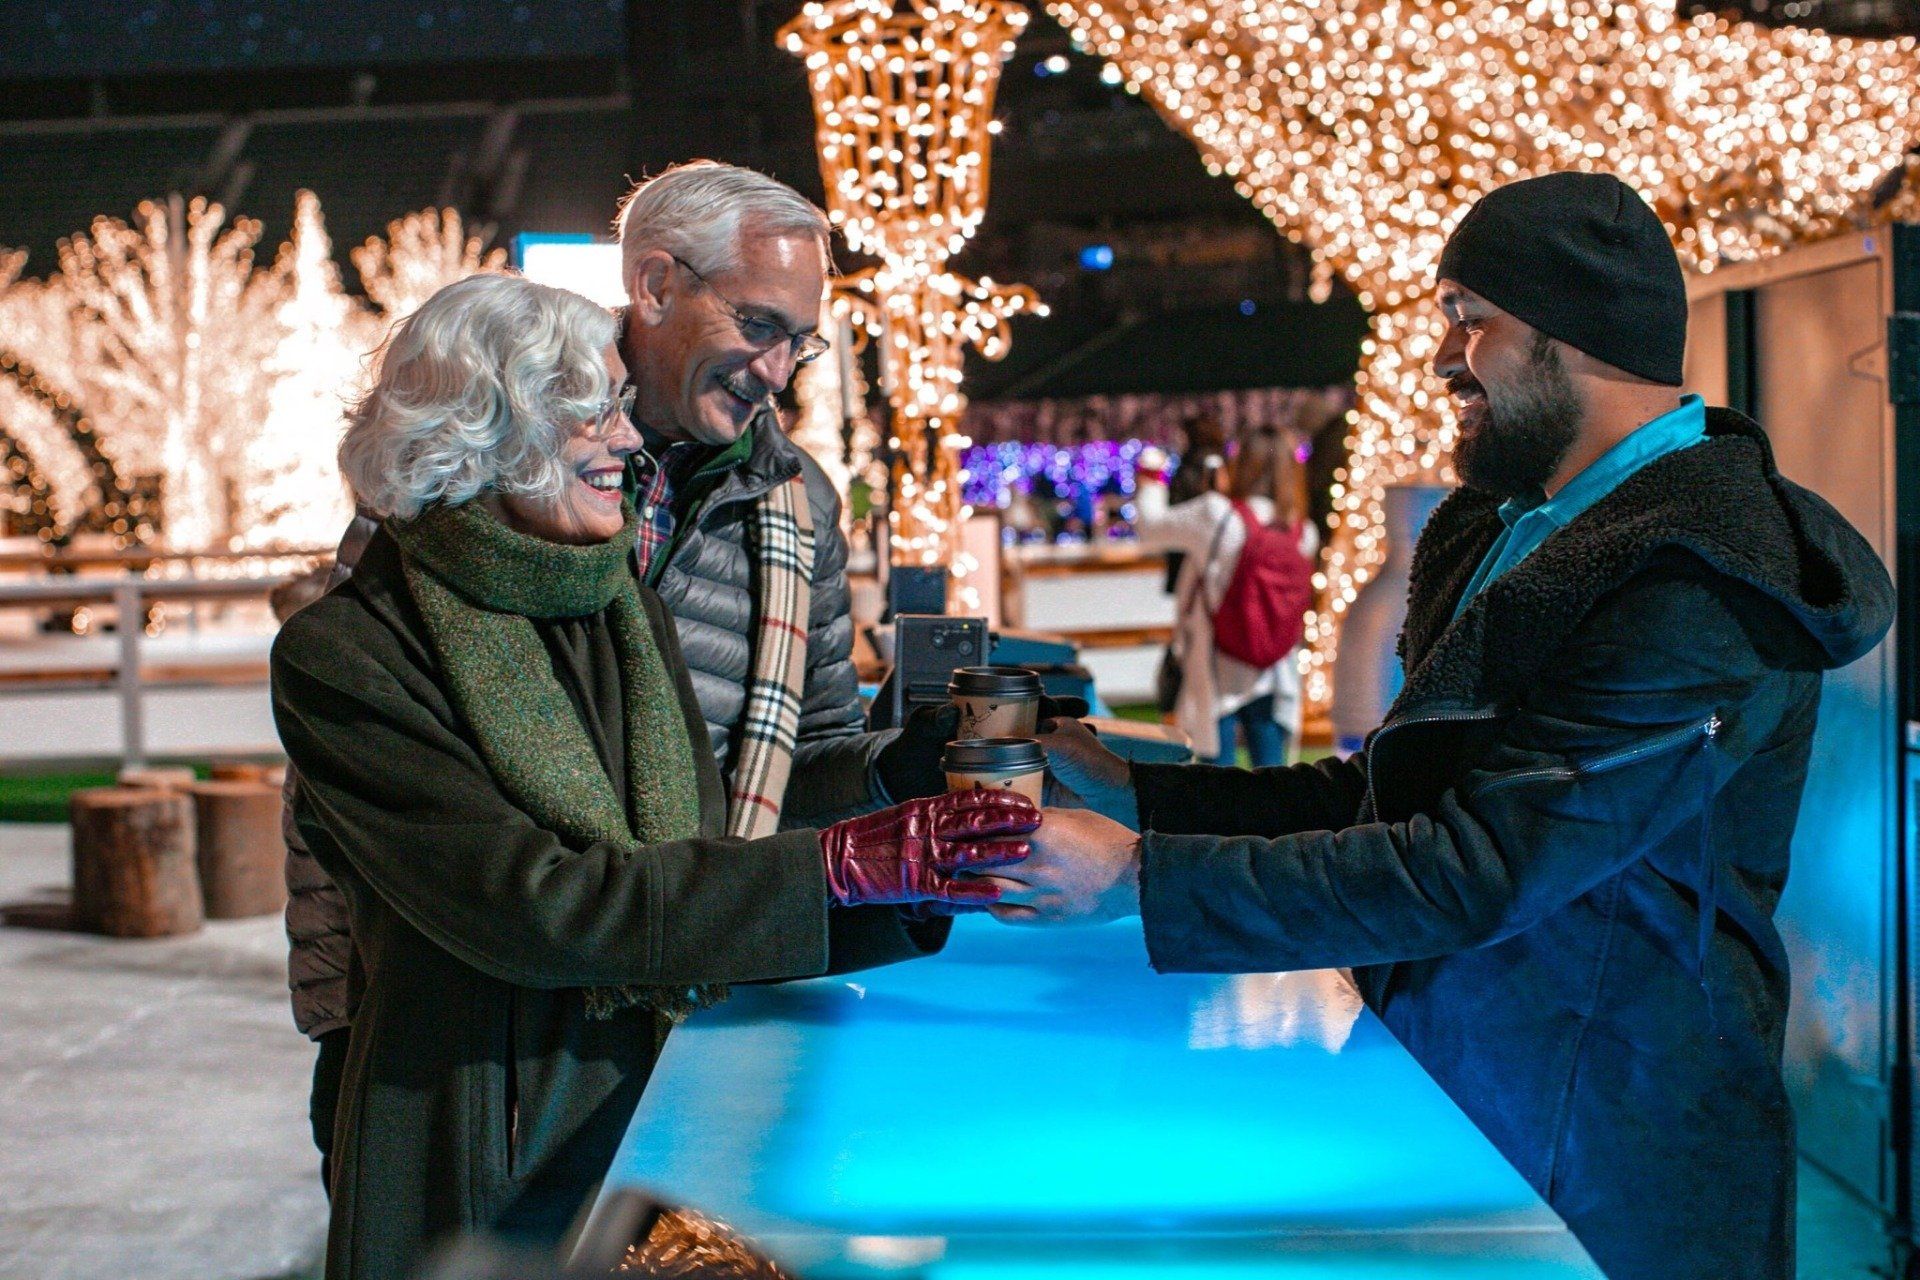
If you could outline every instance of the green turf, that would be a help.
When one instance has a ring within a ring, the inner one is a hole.
[[[91,787],[113,785],[117,776],[117,769],[107,768],[96,770],[70,770],[47,772],[0,774],[0,822],[47,823],[65,823],[68,819],[68,798],[73,791]],[[201,778],[209,776],[210,766],[204,762],[180,762],[190,764]]]

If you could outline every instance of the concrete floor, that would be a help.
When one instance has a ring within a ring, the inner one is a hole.
[[[325,1235],[325,1205],[304,1111],[311,1050],[291,1024],[286,995],[284,934],[278,917],[211,924],[197,936],[157,941],[123,941],[35,929],[0,927],[0,1276],[13,1280],[77,1280],[136,1275],[148,1280],[250,1280],[316,1273]],[[69,876],[65,827],[0,826],[0,905],[63,895]]]
[[[192,938],[134,942],[0,925],[0,1280],[86,1280],[128,1274],[147,1280],[289,1280],[318,1273],[326,1213],[305,1114],[312,1051],[292,1026],[286,1000],[283,935],[278,917],[212,924]],[[1815,1169],[1803,1167],[1799,1229],[1801,1280],[1871,1280],[1888,1275],[1874,1215]],[[0,825],[0,908],[63,897],[69,875],[65,828]]]

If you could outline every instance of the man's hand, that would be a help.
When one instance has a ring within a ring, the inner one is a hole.
[[[1122,825],[1138,828],[1138,808],[1127,761],[1102,745],[1092,731],[1076,719],[1056,719],[1041,723],[1038,738],[1047,752],[1049,767],[1059,782],[1095,811]]]
[[[1139,913],[1140,837],[1120,824],[1088,810],[1045,809],[1039,830],[1028,838],[1029,854],[1025,861],[978,877],[999,887],[999,902],[988,909],[996,919],[1013,924],[1098,924]]]

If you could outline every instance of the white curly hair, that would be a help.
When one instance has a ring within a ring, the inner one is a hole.
[[[609,396],[610,380],[602,354],[617,332],[613,316],[583,296],[512,275],[482,274],[445,286],[395,327],[376,356],[377,372],[371,389],[351,408],[338,455],[341,471],[361,505],[381,517],[411,518],[433,502],[463,503],[488,490],[536,498],[559,495],[569,478],[561,454],[573,426],[593,417]]]

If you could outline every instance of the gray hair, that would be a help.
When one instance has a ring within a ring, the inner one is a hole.
[[[709,160],[697,160],[675,165],[636,185],[621,206],[615,225],[622,248],[622,279],[630,278],[637,259],[646,252],[665,249],[704,275],[721,274],[739,265],[741,236],[747,230],[766,236],[812,236],[821,243],[823,257],[830,257],[831,225],[823,212],[791,187],[755,170]]]
[[[338,456],[342,473],[361,504],[380,516],[411,517],[436,500],[460,504],[488,489],[532,497],[557,496],[569,479],[561,454],[574,424],[593,418],[611,389],[602,349],[616,338],[615,320],[607,311],[577,294],[511,275],[481,274],[445,286],[394,328],[376,356],[378,368],[373,387],[351,408]]]

